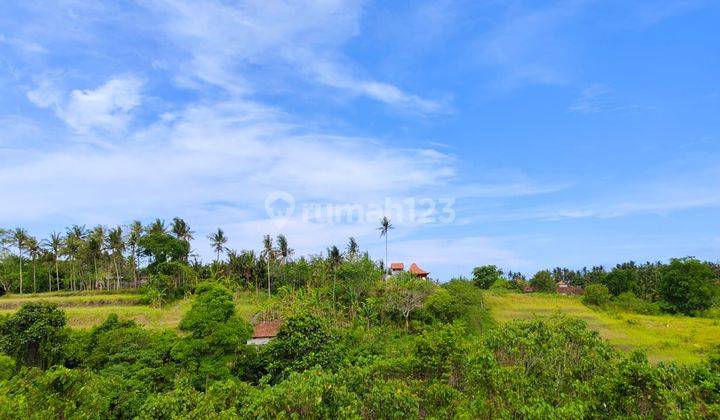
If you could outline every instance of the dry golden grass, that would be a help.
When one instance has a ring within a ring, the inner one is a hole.
[[[487,292],[484,297],[494,319],[502,323],[514,319],[529,319],[537,317],[547,317],[557,314],[561,314],[584,320],[590,328],[597,331],[614,346],[623,350],[632,350],[637,349],[645,351],[652,362],[673,361],[680,363],[689,363],[703,360],[712,348],[720,346],[720,321],[715,319],[696,318],[666,315],[656,316],[627,313],[609,313],[593,309],[583,305],[578,297],[549,294],[524,294]]]

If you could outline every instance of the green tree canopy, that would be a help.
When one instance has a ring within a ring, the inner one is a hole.
[[[478,288],[485,289],[489,289],[495,281],[502,278],[503,272],[494,265],[485,265],[473,269],[473,281]]]
[[[166,233],[158,232],[156,233],[149,233],[138,240],[138,248],[142,255],[153,258],[148,268],[152,271],[159,264],[170,261],[182,261],[185,256],[190,252],[190,244],[184,240],[175,237]]]
[[[539,292],[556,292],[557,285],[551,274],[549,270],[543,270],[538,272],[534,275],[530,281],[531,285]]]
[[[660,288],[663,299],[677,311],[687,314],[691,314],[696,311],[709,309],[718,293],[718,276],[711,266],[693,258],[684,258],[682,259],[672,259],[669,265],[660,268]]]
[[[0,324],[0,351],[14,358],[18,364],[46,368],[58,360],[62,353],[62,348],[66,335],[65,327],[66,321],[65,314],[54,305],[42,303],[28,303],[15,313]]]

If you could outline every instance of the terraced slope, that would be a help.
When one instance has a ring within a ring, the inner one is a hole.
[[[609,313],[592,309],[582,304],[578,297],[544,294],[524,294],[487,292],[485,296],[485,301],[494,319],[501,323],[516,319],[528,319],[536,317],[547,317],[559,314],[584,320],[589,327],[597,331],[614,346],[623,350],[633,350],[638,349],[646,352],[650,360],[655,362],[666,361],[674,361],[680,363],[689,363],[704,359],[712,348],[720,345],[720,320],[667,315],[655,316],[626,313]]]
[[[26,302],[46,302],[56,304],[64,310],[68,319],[68,325],[74,328],[81,328],[86,329],[103,322],[111,313],[115,313],[122,319],[130,319],[148,327],[157,329],[166,328],[176,328],[185,313],[192,305],[192,299],[185,299],[170,303],[160,308],[153,308],[142,303],[142,296],[136,293],[113,293],[93,291],[89,292],[60,292],[36,294],[6,296],[0,297],[0,315],[14,312]],[[253,294],[242,294],[236,298],[236,308],[239,314],[248,320],[260,309]]]

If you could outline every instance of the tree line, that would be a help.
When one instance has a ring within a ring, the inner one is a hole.
[[[641,265],[633,261],[618,264],[609,270],[602,266],[594,266],[590,269],[584,268],[579,270],[557,267],[551,270],[541,270],[528,279],[521,273],[510,271],[504,271],[493,265],[480,266],[474,269],[472,279],[477,286],[483,289],[495,288],[519,290],[527,290],[525,286],[530,286],[532,291],[551,293],[557,292],[559,284],[578,287],[594,295],[600,293],[600,297],[592,297],[589,301],[607,303],[614,301],[629,309],[645,313],[669,312],[696,315],[711,308],[720,306],[720,264],[698,260],[692,257],[672,258],[669,262],[647,262]]]
[[[100,225],[90,228],[79,225],[70,226],[62,233],[53,233],[44,239],[38,239],[22,228],[0,229],[0,293],[30,293],[64,290],[75,291],[151,287],[168,297],[180,296],[202,279],[218,281],[231,288],[243,288],[270,293],[285,285],[293,287],[310,286],[337,280],[338,267],[344,262],[363,260],[384,273],[385,263],[371,261],[367,252],[361,252],[356,238],[349,238],[345,247],[331,246],[323,253],[295,258],[295,252],[285,235],[281,234],[274,238],[269,235],[262,237],[262,251],[229,249],[227,234],[219,228],[207,236],[216,259],[204,264],[193,251],[191,246],[195,233],[184,219],[175,217],[169,225],[160,218],[145,226],[138,220],[126,226],[105,227]],[[383,237],[392,227],[388,219],[384,219]]]

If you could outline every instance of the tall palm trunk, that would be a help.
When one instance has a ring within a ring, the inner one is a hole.
[[[386,279],[386,277],[389,265],[388,262],[388,236],[386,233],[385,237],[386,241],[385,246],[385,266],[383,267],[384,271],[383,275],[383,279]]]
[[[74,292],[77,289],[76,284],[76,269],[75,260],[74,256],[72,257],[71,258],[71,288]]]
[[[267,287],[268,289],[268,297],[271,297],[270,280],[270,256],[268,255],[267,273],[268,277]]]
[[[57,289],[59,292],[60,286],[59,279],[59,275],[58,262],[57,255],[55,255],[54,266],[55,264],[56,283]]]
[[[120,275],[117,262],[117,258],[115,257],[114,256],[113,260],[115,268],[116,274],[116,290],[119,290],[120,288]]]
[[[36,285],[36,267],[34,254],[32,260],[33,279],[33,293],[35,293],[37,292]]]
[[[93,288],[96,289],[97,289],[98,281],[98,275],[97,266],[97,262],[95,257],[93,257],[94,273],[94,278],[93,280],[94,284]]]
[[[23,294],[23,267],[22,252],[21,247],[19,252],[20,256],[20,294]]]

